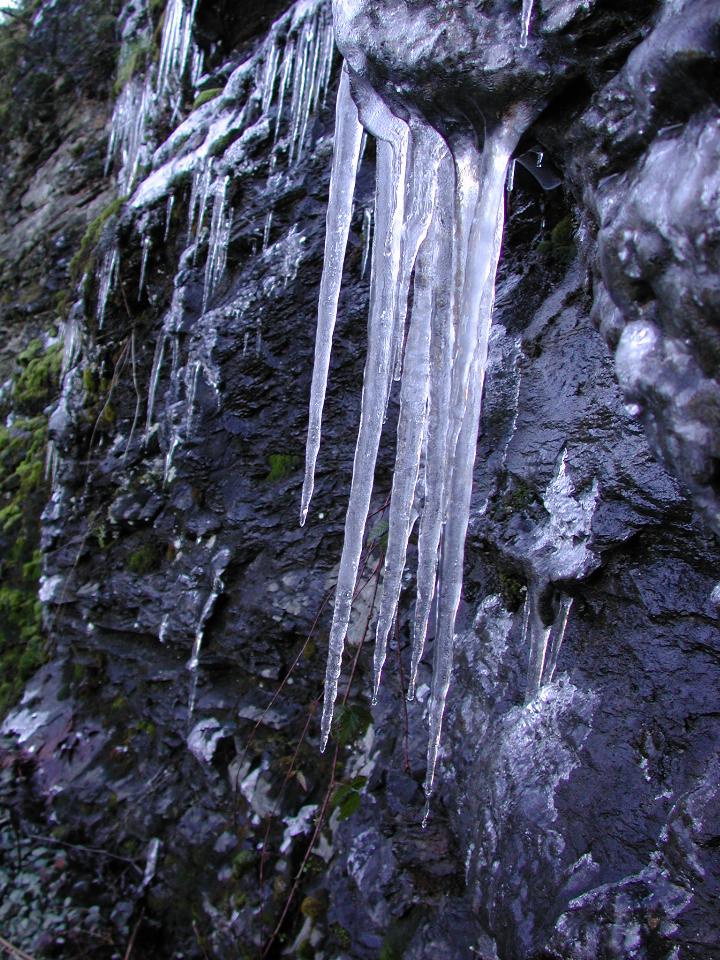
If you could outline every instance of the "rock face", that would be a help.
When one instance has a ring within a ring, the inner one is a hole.
[[[0,906],[3,935],[30,951],[69,957],[92,941],[93,956],[220,957],[268,956],[515,960],[704,960],[718,953],[720,638],[716,600],[718,508],[714,466],[718,441],[718,20],[714,2],[536,2],[527,49],[519,46],[521,3],[336,2],[338,37],[342,52],[395,110],[423,114],[448,136],[477,136],[521,99],[538,115],[520,144],[499,275],[456,649],[436,793],[426,829],[421,828],[431,650],[422,661],[416,701],[405,703],[414,572],[412,545],[398,624],[378,702],[370,709],[371,651],[398,402],[391,398],[340,695],[345,698],[327,755],[317,751],[325,648],[358,420],[368,298],[367,258],[374,187],[374,144],[370,138],[361,165],[351,227],[314,503],[307,527],[297,525],[338,69],[322,74],[331,12],[323,3],[249,5],[245,21],[230,3],[202,0],[193,33],[205,56],[192,90],[187,68],[142,135],[155,150],[122,204],[108,205],[110,180],[82,181],[102,212],[72,279],[63,388],[49,425],[59,467],[43,520],[43,600],[52,655],[5,721],[6,792],[29,863],[46,870],[37,835],[69,852],[51,895],[70,898],[70,925],[40,920],[10,855],[15,840],[3,826],[2,883],[21,892]],[[42,155],[16,227],[33,244],[70,205]],[[126,4],[120,18],[124,45],[119,62],[161,33],[158,5]],[[534,696],[528,638],[534,620],[547,640]],[[59,0],[39,7],[50,18],[78,5]],[[58,161],[72,150],[60,134]]]

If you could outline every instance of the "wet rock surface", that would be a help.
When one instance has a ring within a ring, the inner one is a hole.
[[[305,529],[297,521],[333,128],[332,91],[312,116],[305,148],[291,165],[282,135],[273,147],[274,107],[221,151],[231,173],[232,226],[225,270],[203,311],[209,214],[196,251],[188,232],[189,176],[158,177],[160,192],[111,216],[98,239],[101,252],[117,240],[121,266],[100,327],[96,275],[73,310],[80,343],[50,428],[61,459],[43,525],[43,601],[54,655],[5,722],[5,758],[21,757],[27,788],[40,806],[22,812],[17,829],[124,857],[99,892],[97,860],[77,857],[72,900],[79,928],[103,933],[95,955],[151,957],[254,957],[274,933],[268,956],[617,960],[705,960],[718,952],[718,743],[720,640],[713,590],[718,570],[713,483],[717,283],[716,22],[711,3],[618,4],[537,3],[527,57],[518,46],[520,3],[493,4],[358,4],[367,74],[388,97],[456,125],[471,98],[486,110],[545,75],[553,93],[517,153],[533,148],[564,182],[549,192],[520,164],[508,208],[465,567],[464,590],[437,792],[423,830],[426,717],[432,646],[422,662],[416,701],[405,704],[414,564],[412,552],[380,700],[370,711],[371,643],[392,467],[397,397],[391,400],[341,693],[349,691],[327,754],[318,753],[317,706],[359,414],[369,282],[362,269],[374,188],[374,144],[367,144],[353,213],[314,504]],[[243,25],[227,4],[204,2],[198,10],[198,37],[210,64],[206,86],[222,86],[243,57],[259,54],[266,25],[253,7]],[[155,174],[197,148],[232,101],[219,97],[196,110],[190,137],[171,140],[156,154]],[[29,950],[71,957],[71,947],[28,925],[18,909],[11,939]],[[537,693],[528,697],[531,667],[526,620],[550,636]],[[19,228],[36,237],[60,200],[55,185]],[[3,838],[3,870],[16,870]],[[143,240],[151,241],[141,290]]]

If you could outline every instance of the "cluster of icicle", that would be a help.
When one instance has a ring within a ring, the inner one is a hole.
[[[522,110],[486,132],[482,151],[470,139],[448,143],[423,119],[397,117],[366,81],[344,64],[337,101],[335,143],[311,396],[301,523],[305,522],[313,490],[329,364],[363,130],[377,138],[377,169],[367,354],[359,431],[330,638],[321,729],[321,748],[327,745],[371,496],[379,442],[393,379],[400,379],[396,461],[390,502],[388,538],[374,656],[374,695],[378,691],[390,632],[396,617],[409,536],[419,521],[417,590],[408,699],[413,699],[431,611],[435,602],[434,662],[429,717],[430,726],[425,793],[432,793],[445,702],[451,675],[454,631],[462,584],[463,560],[496,275],[504,224],[504,194],[510,157],[527,123]]]
[[[223,92],[204,109],[215,113],[206,138],[191,152],[171,157],[140,184],[130,203],[139,212],[166,196],[164,241],[168,238],[175,200],[173,185],[188,173],[192,174],[186,233],[187,247],[180,260],[195,265],[201,245],[206,244],[202,307],[204,316],[225,272],[234,214],[229,195],[233,164],[240,160],[244,135],[270,122],[274,133],[273,148],[269,160],[269,176],[281,177],[276,158],[281,152],[286,154],[288,176],[303,155],[312,120],[327,95],[334,53],[332,21],[327,0],[303,0],[274,23],[260,51],[231,74]],[[183,289],[177,289],[157,344],[149,386],[146,433],[152,428],[156,393],[170,338],[173,342],[171,383],[177,384],[179,358],[175,333],[183,311]],[[192,428],[194,399],[201,374],[217,394],[218,385],[210,363],[206,357],[190,357],[185,369],[186,433]],[[160,152],[171,151],[174,141],[181,145],[195,129],[198,121],[193,113],[177,129]],[[142,295],[151,243],[148,235],[143,239],[139,291]],[[164,473],[167,482],[179,436],[173,429]],[[268,248],[272,211],[266,217],[262,252]],[[239,101],[234,91],[244,86],[249,74],[251,78],[247,95]],[[219,154],[216,146],[227,138],[232,142],[226,152]],[[258,328],[256,345],[259,350],[260,332]],[[285,279],[293,273],[288,265]]]
[[[136,182],[143,166],[150,161],[152,154],[152,127],[162,114],[169,112],[172,120],[176,117],[182,102],[183,82],[191,62],[191,84],[196,84],[202,74],[203,54],[191,39],[197,4],[197,0],[187,3],[183,0],[168,0],[164,15],[159,61],[156,69],[131,77],[118,96],[112,115],[106,161],[106,175],[114,161],[118,162],[117,180],[120,194],[127,195]]]

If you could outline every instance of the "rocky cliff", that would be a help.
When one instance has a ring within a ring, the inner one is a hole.
[[[356,78],[398,116],[429,124],[450,144],[482,144],[517,103],[529,104],[504,197],[505,235],[497,280],[450,686],[429,819],[422,825],[434,638],[431,628],[413,702],[406,701],[418,543],[412,534],[382,687],[371,704],[373,647],[386,549],[400,387],[389,398],[329,748],[319,753],[323,676],[359,420],[375,227],[376,141],[369,135],[361,147],[311,513],[301,529],[298,518],[340,66],[328,3],[130,2],[103,9],[88,0],[45,0],[25,6],[4,49],[12,94],[4,98],[2,247],[3,367],[3,700],[0,937],[38,957],[294,957],[523,960],[704,960],[719,954],[720,829],[717,443],[720,231],[718,15],[711,0],[478,2],[373,0],[334,4],[338,44]]]

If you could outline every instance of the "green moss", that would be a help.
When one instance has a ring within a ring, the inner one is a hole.
[[[517,610],[524,601],[525,593],[525,586],[518,578],[504,571],[499,571],[498,576],[499,591],[507,609],[513,612]]]
[[[127,562],[128,569],[132,572],[139,575],[144,575],[156,570],[161,566],[163,557],[163,549],[155,543],[143,545],[130,555]]]
[[[58,342],[45,349],[40,340],[33,340],[19,355],[17,359],[19,370],[13,384],[13,406],[16,412],[31,415],[41,413],[48,401],[56,392],[62,361],[62,346]]]
[[[538,245],[538,251],[557,264],[566,264],[576,256],[575,227],[571,215],[567,215],[552,228],[549,238],[542,240]]]
[[[323,898],[309,895],[304,898],[300,906],[300,912],[306,917],[314,921],[323,917],[327,911],[327,905]]]
[[[198,96],[197,96],[192,105],[192,110],[197,109],[206,103],[209,102],[217,97],[222,93],[224,88],[220,87],[203,90]]]
[[[256,855],[253,851],[243,849],[238,852],[233,859],[232,866],[233,876],[238,879],[245,874],[255,866],[257,860]]]
[[[41,571],[41,556],[39,548],[39,517],[47,498],[45,467],[47,436],[47,419],[44,412],[57,393],[62,351],[58,343],[46,348],[40,340],[32,340],[18,356],[9,399],[14,417],[7,420],[8,425],[0,427],[0,595],[0,716],[17,700],[24,684],[45,660],[41,605],[38,599],[38,583]],[[6,417],[10,409],[7,405],[3,412]]]
[[[290,476],[298,464],[299,459],[296,455],[286,454],[272,454],[266,459],[270,470],[265,478],[267,482],[274,483],[280,482]]]
[[[352,944],[352,940],[347,930],[340,923],[336,923],[331,926],[330,931],[337,944],[341,949],[348,950]]]
[[[127,198],[127,196],[117,198],[108,204],[101,212],[87,227],[76,253],[70,262],[69,269],[71,279],[75,284],[79,281],[83,274],[87,272],[94,263],[95,251],[101,236],[103,228],[110,218],[116,216],[120,211]]]
[[[118,96],[129,81],[137,74],[145,70],[152,59],[154,48],[152,38],[143,36],[130,45],[125,51],[120,64],[113,89],[114,96]]]

